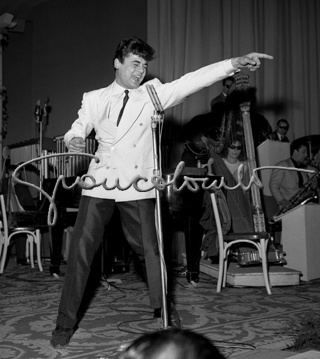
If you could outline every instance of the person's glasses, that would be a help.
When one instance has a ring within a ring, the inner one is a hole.
[[[238,149],[236,150],[241,150],[242,147],[241,146],[231,145],[228,147],[233,150]]]
[[[288,126],[284,125],[279,125],[279,128],[284,129],[288,129]]]

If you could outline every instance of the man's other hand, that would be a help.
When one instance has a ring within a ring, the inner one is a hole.
[[[84,139],[80,137],[75,137],[70,140],[69,145],[68,147],[70,152],[79,153],[84,152],[86,145],[86,143]]]

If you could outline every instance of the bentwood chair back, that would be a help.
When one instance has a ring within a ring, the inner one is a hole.
[[[27,253],[29,253],[31,267],[34,268],[34,243],[36,246],[37,256],[37,260],[38,266],[40,271],[43,271],[41,260],[41,237],[40,228],[36,225],[31,224],[31,220],[28,221],[28,212],[23,210],[23,209],[19,212],[12,212],[19,214],[19,218],[26,217],[21,221],[21,226],[18,221],[13,225],[9,225],[5,202],[3,194],[0,194],[1,221],[0,236],[0,246],[1,244],[0,254],[2,254],[0,265],[0,274],[2,274],[6,265],[8,248],[9,247],[11,238],[17,235],[26,234],[27,248]]]
[[[228,265],[228,258],[230,251],[230,249],[233,245],[241,243],[248,243],[256,247],[261,261],[264,281],[266,289],[268,294],[271,295],[271,291],[269,279],[267,256],[268,247],[268,243],[271,237],[269,233],[263,232],[241,233],[233,233],[223,234],[220,217],[219,209],[221,198],[218,199],[214,190],[210,195],[215,219],[219,245],[219,268],[217,288],[217,292],[220,292],[222,288],[226,286],[227,271]]]

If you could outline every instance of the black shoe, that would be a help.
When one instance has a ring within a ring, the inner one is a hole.
[[[168,316],[169,326],[172,327],[181,329],[182,327],[180,318],[178,313],[173,303],[170,303],[169,305],[168,312]],[[154,310],[154,316],[155,318],[159,318],[162,317],[162,308],[158,308]]]
[[[154,310],[154,318],[161,318],[161,308],[157,308],[155,309]]]
[[[20,265],[25,266],[29,265],[29,261],[28,263],[27,259],[17,259],[17,265]]]
[[[50,273],[53,277],[57,279],[62,279],[60,278],[65,276],[66,275],[62,272],[60,272],[60,265],[50,265]]]
[[[60,272],[55,273],[57,272],[52,272],[51,275],[55,278],[59,280],[60,279],[63,277],[65,277],[65,273],[58,271]]]
[[[51,346],[54,348],[63,348],[67,346],[73,334],[73,329],[69,328],[64,328],[59,326],[58,325],[52,333],[52,337],[50,341]]]
[[[176,328],[181,329],[182,327],[180,318],[178,313],[173,303],[170,303],[169,316],[169,326],[173,327],[171,328]]]

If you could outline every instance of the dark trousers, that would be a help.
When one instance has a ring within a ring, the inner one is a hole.
[[[119,210],[124,234],[129,244],[136,253],[141,261],[147,275],[147,280],[151,308],[160,308],[162,305],[162,294],[159,252],[155,227],[155,209],[154,200],[150,199],[124,202],[115,202],[114,200],[102,199],[83,196],[81,199],[80,206],[70,245],[66,273],[59,308],[59,312],[57,320],[57,325],[67,328],[73,328],[77,322],[77,313],[82,300],[94,255],[98,249],[103,239],[105,228],[111,218],[116,205]]]
[[[50,270],[51,274],[55,273],[58,274],[60,273],[60,265],[62,252],[62,248],[63,236],[65,227],[61,218],[58,218],[57,222],[54,226],[50,228],[51,242],[52,247],[51,248],[51,261]]]
[[[70,226],[74,226],[76,219],[76,213],[69,213],[67,214],[61,206],[57,206],[58,217],[55,226],[50,227],[51,245],[51,258],[50,271],[52,275],[53,273],[60,274],[60,267],[62,255],[62,250],[64,230]]]

